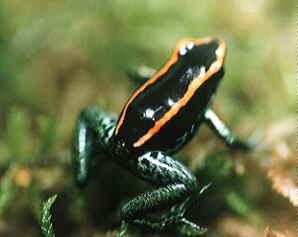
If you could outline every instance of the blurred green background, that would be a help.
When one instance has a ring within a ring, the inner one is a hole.
[[[293,180],[295,124],[296,97],[295,84],[295,14],[297,10],[294,0],[248,1],[241,0],[217,1],[161,1],[97,0],[75,1],[1,0],[0,5],[0,209],[0,236],[40,236],[39,218],[41,201],[57,192],[58,198],[53,210],[54,226],[57,236],[114,236],[119,224],[119,208],[125,201],[149,187],[116,166],[110,165],[102,167],[96,180],[82,193],[75,188],[71,171],[69,146],[76,117],[80,109],[87,106],[98,106],[113,114],[118,113],[136,85],[128,79],[126,73],[131,67],[144,64],[158,69],[169,57],[177,41],[186,37],[216,36],[224,40],[229,48],[225,64],[226,73],[215,98],[213,107],[230,126],[241,136],[246,137],[256,131],[260,131],[260,142],[270,146],[270,152],[253,154],[233,154],[204,126],[194,140],[177,157],[193,169],[204,183],[213,182],[215,188],[202,201],[205,211],[197,211],[192,214],[195,220],[208,226],[210,230],[205,236],[264,236],[265,227],[272,226],[287,236],[294,236],[294,210],[287,198],[274,191],[274,182],[270,172],[275,160],[286,160],[287,164],[281,176]],[[138,235],[137,229],[130,234]],[[213,208],[216,202],[219,208]]]

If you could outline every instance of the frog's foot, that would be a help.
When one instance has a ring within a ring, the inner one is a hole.
[[[188,198],[180,204],[179,205],[175,205],[171,208],[169,212],[164,215],[163,215],[161,219],[167,220],[171,220],[172,219],[171,225],[172,225],[176,228],[172,228],[172,229],[176,229],[177,232],[182,234],[186,236],[198,236],[203,234],[207,232],[207,228],[202,227],[186,219],[184,216],[198,201],[199,196],[208,189],[211,185],[211,183],[210,183],[206,185],[200,190],[191,197]]]
[[[185,218],[182,218],[177,222],[176,227],[177,232],[178,232],[186,236],[199,236],[205,234],[208,230],[207,228],[201,227],[198,225],[190,221]]]
[[[123,221],[122,221],[121,225],[118,231],[116,236],[119,237],[125,237],[129,236],[127,234],[128,224]]]
[[[175,216],[171,208],[171,212],[162,216],[161,221],[163,221],[164,225],[164,229],[168,229],[170,231],[174,231],[178,233],[182,234],[185,236],[198,236],[202,235],[207,232],[207,228],[199,226],[199,225],[195,223],[188,220],[184,215],[185,207],[181,207],[183,208],[182,212],[178,212]]]
[[[223,140],[227,147],[228,147],[233,150],[249,151],[254,150],[255,150],[256,146],[256,139],[254,138],[247,141],[240,138],[234,134],[218,116],[212,109],[207,109],[204,115],[204,121],[215,133],[221,140]]]
[[[210,187],[212,183],[210,183],[204,186],[200,189],[196,190],[198,191],[194,193],[194,194],[184,201],[177,207],[173,206],[171,209],[171,212],[175,214],[175,213],[177,214],[179,213],[182,218],[185,214],[186,213],[191,210],[191,208],[199,202],[198,200],[201,195]]]
[[[208,231],[208,229],[188,220],[185,216],[184,218],[184,213],[186,209],[183,207],[185,202],[184,201],[176,210],[176,215],[172,210],[174,206],[169,213],[163,215],[159,220],[155,220],[153,221],[148,219],[148,218],[140,220],[135,220],[134,223],[143,227],[147,227],[149,231],[154,229],[163,232],[175,232],[183,235],[192,237],[196,236],[200,236],[204,234]],[[179,207],[183,208],[182,212],[179,212]]]
[[[181,234],[185,236],[191,236],[189,237],[199,236],[204,234],[207,232],[207,228],[202,227],[190,221],[183,217],[177,216],[171,216],[173,217],[162,218],[153,220],[153,219],[146,218],[142,218],[133,220],[132,224],[138,226],[142,229],[146,231],[153,232],[175,232]],[[120,237],[120,235],[116,236]],[[121,235],[121,237],[125,236]]]

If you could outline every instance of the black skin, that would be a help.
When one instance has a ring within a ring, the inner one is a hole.
[[[157,189],[139,195],[125,204],[121,210],[122,226],[118,236],[124,235],[127,224],[132,224],[142,229],[157,232],[177,232],[187,236],[197,236],[206,233],[205,229],[183,217],[197,200],[199,195],[204,188],[200,188],[196,178],[187,167],[171,156],[183,147],[191,139],[202,123],[206,123],[229,148],[247,151],[253,148],[250,144],[240,139],[231,132],[228,128],[209,107],[211,99],[223,74],[223,67],[218,71],[199,88],[188,103],[153,136],[143,144],[139,146],[132,145],[137,140],[153,126],[155,121],[161,118],[170,107],[162,103],[170,98],[176,100],[182,97],[191,81],[195,79],[198,74],[198,64],[208,68],[216,59],[213,52],[219,45],[218,41],[214,39],[210,43],[197,45],[188,50],[186,54],[180,55],[176,63],[170,67],[161,79],[143,91],[132,101],[127,110],[122,125],[116,133],[117,122],[98,108],[87,108],[82,110],[77,121],[73,143],[73,150],[72,155],[75,167],[76,182],[83,187],[88,180],[91,171],[96,164],[102,162],[101,158],[112,160],[131,172],[137,177],[153,185]],[[130,72],[130,77],[141,85],[155,74],[155,69],[144,68]],[[148,121],[148,114],[144,113],[148,108],[154,112]],[[148,214],[162,212],[159,217],[153,217]]]

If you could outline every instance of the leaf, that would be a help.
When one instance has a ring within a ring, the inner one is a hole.
[[[41,229],[44,236],[45,237],[55,237],[55,234],[53,228],[52,219],[51,221],[52,216],[50,211],[51,207],[55,201],[57,197],[57,194],[56,194],[43,203],[42,207],[41,222]]]

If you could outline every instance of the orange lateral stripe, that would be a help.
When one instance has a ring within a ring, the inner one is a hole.
[[[124,107],[123,111],[118,122],[116,126],[115,133],[115,135],[117,135],[122,124],[123,124],[124,120],[128,107],[133,100],[143,91],[151,84],[152,84],[156,81],[169,70],[169,69],[178,59],[178,55],[180,48],[188,42],[194,40],[190,38],[185,38],[178,42],[176,46],[172,55],[168,61],[152,78],[147,81],[140,87],[134,92]],[[194,41],[197,44],[208,42],[212,40],[212,38],[210,37],[199,39]]]
[[[214,63],[212,63],[208,70],[205,74],[201,75],[201,74],[196,77],[189,85],[187,90],[183,97],[173,105],[169,111],[167,111],[161,119],[155,122],[154,126],[150,129],[149,129],[147,133],[140,138],[133,145],[134,147],[138,147],[142,145],[161,129],[162,126],[174,116],[178,113],[181,108],[186,105],[191,98],[199,87],[209,78],[214,74],[218,72],[222,66],[224,58],[226,47],[225,42],[221,41],[216,51],[217,59]],[[199,42],[197,41],[196,41],[197,44]]]

